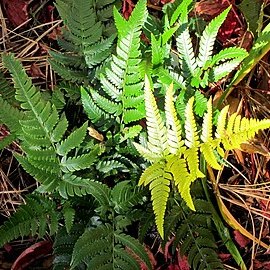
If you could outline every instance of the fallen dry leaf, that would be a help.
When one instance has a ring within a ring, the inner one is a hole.
[[[27,10],[29,1],[23,0],[2,0],[2,1],[6,15],[9,21],[16,27],[24,23],[29,19],[29,15]]]
[[[178,251],[178,257],[177,257],[179,269],[182,270],[190,270],[190,268],[187,257],[185,256],[181,256]]]
[[[21,270],[28,269],[29,265],[39,258],[40,258],[51,253],[52,251],[52,243],[49,241],[43,241],[36,243],[29,247],[21,253],[14,263],[11,268],[11,270]]]
[[[233,235],[234,233],[234,238],[237,243],[241,248],[245,248],[250,242],[250,239],[246,237],[237,230],[234,230]]]
[[[40,68],[37,64],[33,63],[30,67],[29,73],[31,77],[36,78],[46,78],[45,74],[42,72]]]

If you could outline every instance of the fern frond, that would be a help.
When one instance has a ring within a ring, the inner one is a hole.
[[[199,143],[199,139],[198,132],[195,119],[193,112],[193,109],[194,97],[193,97],[189,99],[189,100],[186,107],[185,114],[186,121],[185,122],[185,135],[186,139],[185,140],[185,144],[188,148],[197,147],[198,147]]]
[[[194,204],[190,194],[190,186],[194,179],[190,173],[188,172],[187,167],[186,161],[185,159],[181,159],[176,156],[173,156],[168,159],[168,162],[167,167],[169,172],[173,175],[173,179],[176,185],[181,196],[191,210],[195,210]]]
[[[0,96],[0,108],[1,106],[0,115],[0,124],[5,124],[8,128],[11,134],[7,138],[6,136],[6,141],[5,145],[3,141],[0,142],[3,144],[3,148],[14,140],[20,135],[21,131],[20,119],[22,121],[24,117],[24,113],[20,111],[16,108],[14,107]]]
[[[117,117],[121,111],[121,106],[120,104],[108,99],[105,97],[101,95],[92,89],[90,92],[93,100],[96,105],[106,113],[112,115],[116,115]]]
[[[243,59],[248,55],[247,51],[241,48],[235,47],[230,47],[222,50],[217,54],[213,56],[212,57],[210,61],[209,66],[213,67],[221,62],[224,62],[233,59]]]
[[[145,97],[146,115],[146,119],[148,135],[148,147],[151,151],[157,155],[164,154],[166,154],[163,152],[167,151],[167,138],[166,129],[165,127],[157,106],[154,95],[153,94],[150,85],[149,79],[146,76],[145,81]]]
[[[209,78],[210,82],[216,82],[218,81],[229,74],[232,71],[241,63],[243,59],[239,58],[235,58],[235,59],[225,62],[225,63],[213,68],[213,69],[209,71]]]
[[[196,90],[195,93],[194,97],[195,99],[195,106],[194,110],[195,114],[201,117],[202,117],[207,110],[207,99],[200,91]]]
[[[183,4],[183,8],[181,11],[180,22],[179,20],[180,26],[177,32],[176,43],[177,49],[180,55],[179,56],[180,60],[182,60],[181,68],[182,68],[184,74],[190,75],[194,75],[197,65],[195,56],[189,32],[188,23],[188,5]]]
[[[185,83],[184,79],[181,74],[169,69],[165,69],[162,67],[161,67],[156,70],[160,82],[165,85],[169,86],[172,82],[174,86],[174,87],[178,89],[185,89]]]
[[[5,221],[3,225],[0,228],[0,246],[3,246],[4,244],[21,237],[38,234],[40,238],[43,237],[48,229],[50,229],[50,233],[54,234],[57,229],[58,221],[58,214],[56,210],[56,204],[49,198],[39,195],[32,195],[27,196],[25,205],[21,205],[15,213],[11,216],[9,220]],[[56,220],[56,228],[54,222],[52,227],[51,221]]]
[[[182,19],[182,16],[186,16],[185,12],[186,13],[187,13],[189,9],[188,7],[192,4],[192,0],[189,0],[185,1],[181,1],[180,5],[176,0],[176,2],[169,5],[168,4],[167,10],[170,6],[172,11],[173,10],[175,6],[175,9],[171,15],[170,17],[171,17],[170,21],[170,25],[171,27],[174,23],[175,24],[179,17]],[[171,12],[166,12],[169,13]]]
[[[84,179],[80,177],[70,174],[65,174],[62,181],[59,186],[59,192],[62,197],[65,198],[76,196],[82,196],[88,194],[92,195],[100,204],[101,205],[105,207],[109,205],[110,201],[110,189],[105,185],[99,182],[88,179]]]
[[[170,190],[170,183],[171,177],[169,173],[164,170],[165,163],[158,162],[160,163],[155,163],[146,169],[141,176],[139,183],[139,185],[145,185],[143,186],[149,185],[149,189],[151,190],[151,197],[153,209],[155,214],[155,218],[158,231],[163,238],[164,233],[163,228],[166,206]]]
[[[16,105],[15,94],[14,88],[10,85],[9,81],[5,78],[3,73],[1,71],[0,73],[0,97],[7,102],[12,105]]]
[[[117,243],[121,243],[124,247],[128,247],[133,252],[145,263],[148,268],[149,269],[153,268],[152,267],[148,256],[143,246],[137,240],[130,236],[123,233],[119,233],[115,234],[115,240]]]
[[[64,205],[64,206],[62,210],[63,215],[64,217],[66,230],[69,234],[73,226],[75,215],[75,211],[70,205],[67,201]]]
[[[211,206],[207,200],[194,198],[194,204],[197,211],[194,212],[184,207],[174,206],[169,213],[165,223],[165,227],[168,231],[166,235],[170,236],[170,232],[174,234],[173,250],[178,250],[176,249],[179,245],[180,253],[187,256],[189,264],[192,269],[225,269],[218,257],[217,252],[216,239],[215,241],[213,227],[208,225],[212,218]],[[196,192],[196,196],[201,196],[197,190]]]
[[[62,37],[58,40],[60,45],[66,52],[61,54],[59,53],[49,52],[53,58],[49,60],[52,66],[58,74],[67,80],[83,82],[89,80],[87,68],[94,69],[92,73],[96,76],[95,71],[111,53],[114,37],[114,31],[110,33],[109,38],[107,38],[105,32],[107,32],[106,26],[105,24],[109,23],[113,15],[112,8],[112,4],[116,1],[103,5],[96,4],[96,1],[85,1],[81,0],[77,1],[61,0],[57,0],[55,3],[61,17],[64,21],[66,28],[64,28]]]
[[[63,156],[67,155],[70,151],[80,145],[83,141],[86,135],[88,124],[86,121],[81,127],[75,130],[64,140],[63,140],[57,148],[57,151],[59,155]]]
[[[146,0],[139,0],[128,21],[127,22],[115,8],[114,13],[115,22],[118,32],[118,41],[116,51],[116,55],[113,56],[109,67],[105,69],[105,73],[100,76],[102,87],[107,96],[105,100],[114,102],[117,107],[117,113],[122,115],[122,119],[125,124],[139,120],[145,116],[145,112],[143,104],[143,90],[142,92],[143,85],[141,73],[139,68],[141,61],[140,40],[141,29],[146,19],[147,13],[146,4]],[[98,96],[96,95],[95,103],[103,108],[104,101],[104,97]]]
[[[111,193],[112,202],[115,204],[114,208],[117,213],[126,213],[127,210],[136,205],[141,203],[143,198],[144,192],[141,188],[137,187],[133,187],[130,182],[131,181],[123,181],[116,184]]]
[[[122,247],[128,247],[145,262],[149,270],[151,266],[148,257],[140,243],[138,241],[127,235],[114,231],[112,225],[107,224],[94,228],[90,228],[86,229],[82,236],[79,238],[74,247],[71,264],[71,269],[73,269],[81,263],[85,263],[89,269],[120,269],[124,270],[132,267],[132,269],[140,269],[139,265],[135,258],[125,249]]]
[[[67,172],[73,172],[88,168],[90,167],[97,158],[100,153],[101,152],[97,151],[94,150],[87,154],[85,154],[75,157],[63,158],[61,161],[61,166],[63,166],[62,171]]]
[[[181,124],[177,116],[177,114],[174,106],[173,93],[173,85],[171,84],[166,93],[165,100],[165,108],[166,124],[167,134],[168,146],[171,154],[175,154],[180,151],[184,143],[181,138],[181,132],[182,134],[181,128]]]
[[[212,98],[210,98],[207,103],[207,111],[204,116],[203,121],[202,127],[201,140],[204,142],[208,142],[212,140],[212,124],[213,126],[212,119]]]
[[[106,130],[108,127],[107,123],[112,122],[112,120],[109,115],[106,115],[106,114],[102,109],[97,106],[93,99],[89,94],[84,88],[81,88],[81,98],[84,109],[86,113],[90,120],[94,123],[99,127],[103,126],[105,127],[101,130]]]
[[[198,59],[196,59],[196,63],[197,62],[199,67],[204,67],[209,59],[210,59],[212,54],[214,43],[216,39],[217,34],[220,27],[225,20],[229,12],[231,7],[228,7],[227,9],[222,12],[222,13],[212,20],[210,22],[206,27],[202,34],[202,36],[200,40],[199,51]]]
[[[68,234],[65,228],[63,228],[59,229],[57,233],[54,241],[53,250],[54,259],[53,262],[53,270],[62,270],[66,269],[70,267],[70,265],[72,254],[73,249],[76,242],[80,236],[84,231],[84,226],[81,224],[76,224]]]

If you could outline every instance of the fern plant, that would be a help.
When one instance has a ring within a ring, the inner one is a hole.
[[[143,96],[143,83],[144,71],[140,68],[142,55],[140,49],[140,37],[144,23],[147,17],[146,0],[140,0],[137,4],[128,20],[126,21],[118,11],[114,8],[114,17],[118,35],[118,39],[116,51],[116,55],[113,55],[108,68],[106,68],[105,72],[100,74],[100,80],[102,88],[102,93],[96,89],[82,89],[82,102],[90,120],[98,126],[104,126],[104,119],[111,123],[115,117],[118,122],[126,124],[142,119],[145,115]]]
[[[12,55],[3,55],[3,60],[4,64],[11,72],[16,90],[16,98],[21,104],[21,110],[18,119],[20,127],[20,133],[21,147],[25,154],[23,155],[16,154],[16,157],[27,172],[36,178],[36,180],[43,185],[39,188],[44,191],[52,191],[56,190],[64,197],[77,195],[78,196],[85,194],[89,192],[88,187],[91,181],[78,178],[73,173],[88,168],[103,151],[102,145],[97,145],[92,149],[85,149],[83,152],[80,146],[86,137],[87,123],[75,130],[65,137],[68,125],[67,118],[63,115],[60,117],[56,108],[50,101],[46,101],[41,95],[40,91],[33,85],[20,64]],[[76,154],[70,155],[76,149]],[[21,119],[22,115],[25,118]]]
[[[146,123],[147,127],[148,140],[146,145],[134,143],[137,150],[144,158],[152,163],[143,173],[139,181],[139,185],[149,185],[151,193],[157,228],[161,236],[165,236],[163,227],[167,201],[172,183],[176,187],[189,208],[195,211],[195,207],[190,192],[190,185],[197,179],[205,176],[200,170],[199,161],[199,153],[201,153],[209,165],[215,169],[220,170],[221,166],[218,161],[217,154],[224,158],[225,151],[240,148],[241,143],[252,139],[259,130],[262,130],[270,127],[270,119],[259,120],[243,118],[235,113],[227,119],[228,106],[222,109],[218,118],[215,136],[213,139],[212,101],[210,98],[207,104],[207,111],[203,118],[203,122],[200,134],[197,126],[193,112],[193,106],[194,98],[190,99],[186,107],[185,114],[186,119],[184,124],[185,132],[185,141],[183,137],[181,124],[178,118],[174,104],[173,89],[173,84],[168,88],[165,98],[165,125],[157,106],[153,93],[151,89],[149,80],[146,76],[145,86]]]
[[[115,0],[105,1],[99,1],[93,0],[87,1],[81,0],[77,1],[69,0],[56,0],[56,6],[59,13],[64,22],[65,27],[62,28],[63,33],[62,37],[58,40],[60,46],[65,52],[61,53],[53,51],[49,51],[52,57],[49,61],[55,71],[66,80],[81,82],[93,80],[96,76],[104,62],[111,54],[115,37],[115,29],[113,23],[112,24],[113,6],[116,2]]]
[[[176,24],[178,29],[176,33],[176,45],[177,51],[172,51],[171,55],[174,60],[173,64],[166,67],[158,65],[155,72],[156,75],[162,83],[169,84],[173,81],[176,87],[182,89],[184,85],[190,91],[189,98],[193,93],[192,88],[206,87],[211,83],[217,82],[226,76],[237,67],[248,54],[245,49],[234,47],[227,48],[222,50],[213,56],[213,51],[214,45],[218,31],[225,19],[230,9],[230,7],[225,10],[210,22],[201,34],[198,51],[199,52],[195,53],[190,34],[188,15],[192,1],[188,1],[183,1],[178,5],[174,3],[168,6],[165,10],[169,26],[172,27]],[[152,53],[154,61],[153,63],[160,63],[164,61],[164,53],[160,50],[156,50],[154,45],[152,46]]]

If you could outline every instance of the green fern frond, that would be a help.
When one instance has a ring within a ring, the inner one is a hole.
[[[53,270],[64,270],[70,267],[70,265],[72,254],[73,249],[75,244],[78,239],[82,234],[84,231],[84,226],[81,224],[76,224],[68,234],[65,228],[60,228],[57,233],[54,241],[53,250],[54,259],[53,262]]]
[[[156,72],[160,82],[165,85],[169,86],[172,82],[174,86],[174,87],[178,89],[185,89],[185,83],[184,79],[181,74],[169,69],[165,69],[162,67],[161,67],[156,70]]]
[[[67,199],[68,197],[79,196],[79,197],[88,194],[92,195],[100,204],[101,205],[105,207],[109,206],[110,202],[110,189],[105,185],[99,182],[88,179],[84,179],[75,175],[69,174],[65,174],[62,181],[59,186],[59,192],[62,197]]]
[[[195,114],[201,117],[202,117],[207,110],[207,99],[200,91],[196,90],[195,93],[194,97],[195,99],[195,103],[194,110]]]
[[[106,114],[103,110],[96,105],[93,99],[89,94],[84,88],[81,88],[81,98],[84,109],[86,113],[90,120],[98,126],[101,130],[105,130],[109,128],[112,125],[109,123],[113,123],[113,119],[110,118],[110,115]]]
[[[211,212],[211,206],[207,200],[194,198],[194,204],[197,211],[196,212],[192,212],[187,208],[178,205],[174,205],[170,211],[165,221],[165,226],[167,233],[167,237],[169,237],[172,232],[174,234],[173,249],[174,252],[178,252],[177,246],[180,246],[180,253],[187,256],[189,264],[192,269],[224,269],[222,264],[217,255],[217,250],[216,241],[214,237],[213,227],[209,225],[212,217]],[[196,196],[201,196],[197,190],[196,192]],[[164,242],[165,245],[168,238]]]
[[[145,192],[140,188],[137,185],[136,187],[132,186],[130,181],[122,181],[115,185],[111,192],[111,200],[114,204],[114,208],[116,212],[117,213],[121,213],[125,214],[128,210],[129,209],[136,205],[141,203]]]
[[[221,62],[224,62],[233,59],[244,59],[247,55],[247,51],[241,48],[235,47],[231,47],[221,50],[220,52],[213,56],[212,57],[208,65],[212,67],[215,66]]]
[[[24,116],[24,113],[19,111],[18,109],[14,107],[0,96],[0,108],[1,106],[0,115],[0,124],[5,124],[8,128],[11,134],[7,137],[5,139],[5,143],[2,139],[0,142],[0,149],[2,149],[3,148],[14,140],[20,135],[21,131],[20,120],[23,120]]]
[[[212,20],[211,21],[206,27],[202,34],[202,36],[200,40],[199,50],[199,54],[197,60],[196,58],[196,63],[197,61],[199,67],[204,67],[209,59],[210,59],[212,54],[214,43],[216,39],[217,34],[220,27],[222,25],[226,18],[229,12],[231,7],[226,8],[222,13]]]
[[[62,172],[73,172],[88,168],[92,165],[93,165],[94,161],[96,161],[98,156],[101,154],[100,149],[96,148],[97,149],[93,149],[90,153],[81,155],[76,157],[63,158],[61,161],[61,166],[63,166]]]
[[[182,22],[182,20],[183,16],[185,19],[186,14],[188,14],[189,8],[189,7],[192,3],[192,0],[189,0],[185,1],[176,1],[173,3],[171,3],[166,6],[166,12],[169,16],[170,18],[170,26],[174,25],[180,16]]]
[[[101,95],[92,89],[93,90],[90,90],[91,95],[94,102],[98,107],[106,113],[111,115],[115,115],[117,116],[121,112],[121,108],[120,104],[108,99],[105,97]]]
[[[122,119],[125,124],[139,120],[145,116],[145,112],[143,104],[143,85],[141,73],[139,68],[141,61],[140,40],[141,29],[146,19],[147,13],[146,4],[146,0],[140,0],[134,9],[128,21],[127,22],[115,8],[114,13],[115,22],[118,32],[118,41],[116,51],[116,55],[113,55],[109,67],[105,69],[105,74],[100,75],[101,84],[104,91],[104,96],[99,95],[91,96],[95,104],[105,110],[105,114],[111,114],[112,106],[109,113],[106,111],[109,107],[104,108],[108,101],[113,102],[113,107],[118,107],[114,110],[118,112],[116,113],[122,115]],[[104,106],[104,100],[106,101]]]
[[[81,0],[77,1],[61,0],[56,0],[56,6],[61,17],[64,21],[66,28],[63,28],[63,34],[58,44],[67,52],[61,53],[50,52],[52,57],[49,61],[56,72],[61,76],[67,80],[83,82],[90,79],[88,75],[88,68],[93,69],[94,76],[96,76],[95,71],[102,64],[104,60],[108,58],[112,51],[113,43],[115,37],[113,28],[110,27],[111,32],[106,29],[106,24],[110,23],[113,14],[112,10],[112,6],[115,1],[107,2],[109,3],[104,5],[96,4],[101,1],[87,1]],[[111,36],[108,38],[105,36]]]
[[[71,264],[71,269],[73,269],[81,263],[85,263],[89,269],[128,269],[140,269],[139,265],[135,258],[125,249],[122,247],[127,247],[144,261],[150,270],[151,266],[148,257],[140,243],[131,237],[113,230],[112,226],[108,224],[94,228],[88,228],[77,241],[74,247]]]
[[[10,85],[9,81],[5,78],[3,73],[1,71],[0,73],[0,98],[1,98],[6,101],[10,104],[12,105],[16,105],[17,103],[15,97],[15,93],[14,88]]]
[[[58,223],[58,214],[56,210],[56,204],[52,200],[41,195],[36,195],[32,194],[27,197],[25,205],[21,205],[18,209],[12,216],[9,220],[5,221],[3,225],[0,228],[0,246],[3,246],[4,244],[21,237],[38,234],[40,238],[43,237],[48,229],[52,235],[57,231]]]
[[[62,208],[63,217],[64,215],[65,225],[67,233],[71,233],[70,232],[73,226],[75,215],[75,211],[70,205],[70,203],[66,202],[64,205],[63,210]]]
[[[88,124],[86,121],[81,127],[75,130],[64,140],[63,140],[57,148],[57,151],[59,155],[63,156],[67,155],[70,151],[80,145],[83,141],[86,135],[86,131],[88,126]]]
[[[194,75],[197,65],[195,56],[189,32],[188,23],[188,3],[189,2],[185,1],[183,3],[188,2],[187,3],[187,5],[183,4],[183,8],[181,11],[180,21],[179,19],[180,26],[177,32],[176,43],[177,49],[180,55],[179,56],[180,60],[182,60],[181,68],[182,68],[184,74],[190,75]]]

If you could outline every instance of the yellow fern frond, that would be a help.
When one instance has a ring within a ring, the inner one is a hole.
[[[164,169],[165,163],[159,162],[153,164],[147,168],[145,170],[142,174],[139,181],[138,186],[143,185],[145,186],[149,184],[153,181],[158,178],[162,175]]]
[[[195,209],[192,198],[190,194],[190,186],[193,181],[191,180],[193,180],[190,174],[187,169],[187,167],[186,160],[184,159],[179,158],[175,156],[173,156],[168,159],[167,168],[169,172],[173,175],[173,179],[175,183],[181,196],[186,203],[189,208],[193,210],[195,210]]]
[[[182,147],[184,145],[184,141],[181,138],[181,125],[176,112],[174,104],[173,95],[173,84],[171,84],[168,89],[166,93],[165,100],[165,110],[166,122],[167,134],[168,144],[169,150],[171,154],[175,154],[180,151],[183,150]]]
[[[189,100],[186,107],[185,114],[186,119],[185,122],[185,136],[186,138],[185,143],[188,148],[198,147],[199,143],[199,138],[196,123],[194,115],[193,110],[194,97],[193,97],[189,99]]]
[[[201,140],[204,142],[208,142],[212,140],[212,120],[212,99],[211,97],[208,101],[207,106],[207,111],[204,116],[203,119],[202,129]]]
[[[163,228],[165,212],[169,194],[170,190],[170,186],[171,176],[165,169],[165,162],[158,162],[160,163],[155,163],[146,169],[143,173],[139,181],[139,185],[149,185],[149,189],[151,190],[151,197],[153,210],[155,215],[155,219],[158,231],[163,239],[164,232]]]
[[[234,131],[234,126],[235,120],[237,116],[237,113],[234,113],[229,117],[226,129],[226,133],[229,137]]]
[[[196,180],[198,178],[202,178],[206,176],[200,171],[199,166],[199,156],[198,152],[199,148],[197,147],[192,147],[194,148],[187,149],[184,153],[185,159],[186,157],[186,162],[187,162],[191,177],[192,177],[192,181]]]
[[[147,76],[145,78],[145,98],[146,116],[146,120],[148,136],[148,147],[150,151],[156,154],[160,154],[160,153],[164,154],[166,153],[168,148],[167,145],[167,133],[162,118],[158,109],[157,104],[155,98],[151,89],[150,82]]]
[[[214,151],[215,147],[210,143],[204,143],[200,145],[200,150],[204,157],[207,163],[213,168],[217,170],[221,170],[221,167],[217,160],[216,155],[215,157]]]
[[[141,156],[152,163],[159,160],[161,157],[162,159],[162,157],[161,153],[158,153],[154,155],[150,150],[135,142],[133,142],[133,144],[138,152],[139,152]]]
[[[227,115],[229,108],[229,106],[227,106],[222,109],[218,118],[217,124],[216,135],[215,133],[216,138],[219,138],[224,135],[224,133],[226,126]]]

